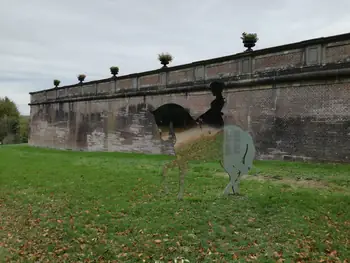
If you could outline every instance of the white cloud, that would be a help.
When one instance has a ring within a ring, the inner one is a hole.
[[[281,0],[262,1],[258,0],[247,1],[217,0],[179,0],[175,1],[153,0],[146,1],[134,0],[125,1],[121,0],[62,0],[58,1],[36,0],[0,0],[0,97],[7,96],[14,100],[23,114],[29,114],[29,92],[52,87],[52,80],[56,78],[61,79],[61,85],[76,83],[76,74],[85,73],[88,80],[109,77],[109,66],[116,65],[120,67],[120,74],[125,74],[158,68],[157,54],[164,51],[169,52],[175,56],[174,65],[186,63],[197,60],[237,53],[244,50],[239,37],[243,31],[257,32],[260,40],[255,48],[263,48],[318,37],[346,33],[350,25],[350,18],[346,15],[350,7],[350,2],[345,0],[334,1],[332,5],[328,1],[297,0],[293,1]]]

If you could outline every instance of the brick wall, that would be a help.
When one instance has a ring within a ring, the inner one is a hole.
[[[224,96],[227,100],[227,104],[223,110],[226,124],[235,124],[250,132],[255,140],[259,159],[281,159],[293,156],[301,159],[314,158],[320,160],[328,160],[349,162],[350,144],[350,79],[329,83],[293,83],[293,85],[282,84],[275,87],[271,85],[258,86],[253,89],[238,89],[225,91]],[[147,114],[147,110],[151,110],[168,103],[176,103],[190,109],[190,114],[195,117],[206,111],[214,97],[210,92],[194,92],[190,94],[161,95],[146,98],[146,102],[140,97],[94,101],[41,105],[32,106],[32,113],[30,145],[91,151],[118,151],[173,154],[172,149],[162,143],[158,137],[153,115]]]
[[[263,71],[267,71],[273,69],[281,69],[291,67],[301,67],[303,64],[303,58],[305,50],[303,49],[298,49],[296,50],[292,50],[281,52],[276,53],[272,55],[270,54],[255,57],[253,63],[254,63],[253,70],[254,72]]]
[[[206,111],[214,98],[207,88],[210,81],[217,80],[225,82],[227,86],[224,97],[228,100],[224,109],[225,123],[238,125],[253,134],[259,159],[275,159],[292,158],[325,160],[349,162],[350,116],[350,34],[313,40],[262,50],[255,51],[158,70],[103,80],[42,91],[31,94],[31,133],[29,143],[33,145],[57,148],[96,151],[117,151],[173,154],[173,149],[160,141],[154,119],[147,111],[168,103],[176,103],[189,110],[194,119]]]
[[[349,61],[350,57],[349,58],[350,50],[350,41],[339,41],[341,42],[336,42],[328,44],[326,47],[326,62],[329,63],[337,63],[347,61]]]

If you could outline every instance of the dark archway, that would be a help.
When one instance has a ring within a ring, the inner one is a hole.
[[[169,127],[170,123],[172,123],[174,128],[177,129],[186,129],[190,128],[196,124],[195,120],[190,115],[188,110],[177,104],[173,103],[168,103],[170,104],[165,104],[157,108],[156,110],[152,111],[152,113],[154,116],[156,123],[159,127]]]

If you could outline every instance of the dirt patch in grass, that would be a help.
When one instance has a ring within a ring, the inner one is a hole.
[[[292,178],[287,178],[279,177],[273,176],[275,177],[265,176],[246,176],[246,178],[244,179],[251,180],[268,181],[278,183],[294,185],[300,187],[315,188],[326,189],[330,188],[329,183],[321,181],[311,180],[299,179],[301,180],[296,180]]]
[[[297,179],[286,177],[277,176],[259,175],[244,175],[243,177],[242,175],[242,180],[250,180],[263,181],[280,184],[287,184],[293,187],[311,188],[318,189],[331,190],[350,194],[349,190],[347,188],[343,187],[324,181],[320,180],[306,179]],[[223,172],[217,172],[219,173],[215,173],[219,176],[228,177],[228,174],[227,174]]]

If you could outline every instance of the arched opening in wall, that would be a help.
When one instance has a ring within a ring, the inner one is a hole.
[[[173,103],[168,103],[170,104],[165,104],[161,106],[152,112],[154,116],[157,126],[164,132],[168,132],[170,123],[172,123],[175,132],[180,132],[191,128],[196,125],[196,123],[189,113],[189,110],[187,110],[181,106],[177,104]]]

